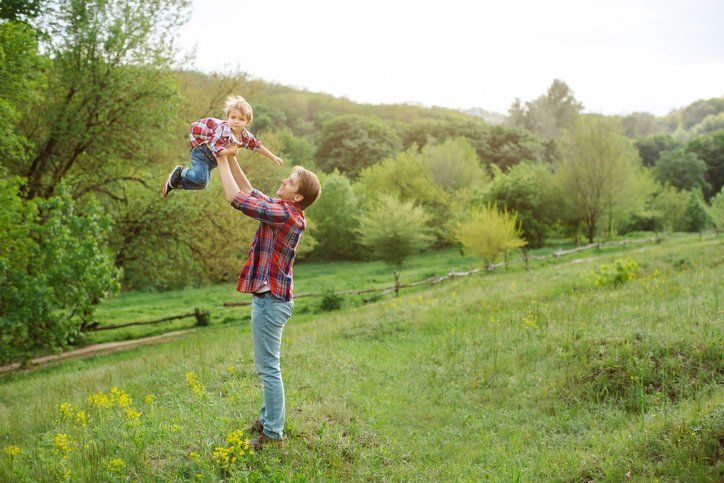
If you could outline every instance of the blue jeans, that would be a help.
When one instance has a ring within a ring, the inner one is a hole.
[[[209,172],[217,166],[217,162],[210,149],[205,143],[192,148],[190,155],[190,167],[184,169],[181,174],[182,180],[182,188],[188,190],[200,190],[206,187],[210,179],[211,173]]]
[[[281,375],[280,360],[280,350],[283,327],[291,316],[294,305],[293,301],[284,301],[268,293],[264,297],[252,296],[252,304],[251,317],[254,353],[254,360],[256,371],[262,381],[263,393],[263,400],[259,420],[264,428],[264,433],[271,438],[282,439],[285,419],[285,407],[284,388]]]

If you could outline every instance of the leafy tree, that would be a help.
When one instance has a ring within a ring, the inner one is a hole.
[[[656,218],[656,226],[668,231],[684,231],[687,224],[685,215],[689,199],[689,193],[680,191],[669,185],[664,185],[655,193],[650,202],[650,208]]]
[[[711,186],[710,193],[718,193],[724,185],[724,129],[716,132],[692,139],[686,146],[686,150],[695,154],[697,158],[705,162],[707,166],[705,177],[705,181]]]
[[[643,166],[652,167],[656,164],[662,152],[675,150],[683,146],[684,144],[669,134],[657,134],[646,138],[638,139],[635,143],[638,149],[640,157],[642,161]]]
[[[641,138],[641,137],[654,135],[658,132],[662,131],[664,128],[659,118],[649,113],[643,112],[635,112],[622,117],[622,125],[627,136],[631,138]]]
[[[576,100],[571,90],[567,84],[559,79],[555,79],[545,94],[532,101],[525,102],[525,107],[522,107],[519,99],[515,100],[509,111],[509,118],[514,126],[525,128],[546,140],[550,140],[559,136],[564,129],[572,126],[576,118],[583,108],[582,104]]]
[[[430,234],[429,215],[420,207],[414,205],[412,201],[402,201],[392,195],[384,194],[361,216],[358,231],[360,242],[366,248],[368,253],[372,258],[382,260],[397,269],[401,267],[405,259],[410,256],[421,252],[430,247],[435,238]]]
[[[354,116],[344,116],[330,120],[324,125],[317,155],[317,160],[320,167],[329,173],[335,168],[355,179],[359,172],[364,168],[393,155],[401,149],[401,141],[397,134],[378,119],[370,117]]]
[[[439,144],[429,144],[422,149],[422,157],[430,169],[433,181],[443,190],[447,192],[452,192],[460,189],[482,184],[486,182],[488,178],[478,159],[475,150],[465,138],[454,138]]]
[[[33,144],[30,159],[13,172],[28,178],[27,197],[52,195],[60,182],[67,179],[74,188],[86,192],[106,191],[127,179],[131,166],[144,166],[158,154],[158,146],[173,133],[168,131],[168,118],[175,116],[176,90],[170,74],[173,52],[169,31],[174,31],[184,16],[186,0],[126,0],[119,2],[104,0],[71,0],[67,2],[48,4],[38,19],[48,30],[42,47],[53,60],[48,72],[48,87],[30,109],[23,124],[26,133]],[[43,116],[35,115],[42,110]]]
[[[570,224],[581,223],[585,228],[585,233],[589,242],[593,242],[603,216],[616,210],[622,205],[626,204],[635,191],[635,185],[632,181],[638,169],[638,154],[629,139],[624,135],[618,121],[599,115],[588,115],[579,117],[574,127],[564,135],[562,144],[563,158],[556,175],[558,190],[558,196],[564,208]]]
[[[705,178],[707,167],[705,162],[697,158],[696,154],[692,152],[688,152],[683,148],[679,148],[673,151],[668,151],[662,152],[653,170],[654,175],[661,183],[668,183],[681,190],[704,189],[708,190],[710,187]]]
[[[83,215],[78,214],[70,196],[62,190],[53,198],[25,200],[20,195],[21,182],[2,180],[0,184],[0,201],[4,209],[0,212],[0,279],[3,288],[0,292],[0,363],[27,359],[34,350],[48,350],[59,351],[66,347],[80,331],[83,325],[91,321],[95,307],[108,292],[115,289],[117,273],[110,258],[99,245],[109,230],[109,219],[101,215],[99,208],[93,204],[87,206]]]
[[[27,139],[17,129],[21,116],[27,105],[33,101],[36,91],[42,85],[43,79],[42,71],[45,63],[39,55],[35,31],[26,24],[15,22],[1,22],[0,27],[0,174],[6,174],[15,170],[29,159],[28,153],[29,149]]]
[[[320,177],[323,187],[323,195],[311,206],[307,210],[307,220],[314,220],[315,226],[309,230],[317,242],[315,252],[317,256],[328,260],[357,258],[360,254],[360,247],[358,241],[358,233],[360,209],[359,202],[347,177],[335,170],[332,174]]]
[[[724,190],[722,190],[711,200],[711,205],[709,209],[709,215],[712,222],[716,230],[717,234],[724,231]]]
[[[702,232],[711,222],[707,208],[700,190],[695,190],[690,193],[683,219],[683,231],[692,232]]]
[[[429,166],[422,154],[411,148],[394,157],[366,168],[362,171],[354,188],[364,205],[369,206],[376,204],[379,199],[386,195],[391,195],[403,201],[409,201],[419,206],[424,207],[430,216],[436,237],[441,240],[445,238],[443,225],[449,214],[448,210],[450,195],[436,186]]]
[[[515,213],[504,210],[500,212],[495,204],[490,204],[480,208],[472,208],[468,216],[461,222],[456,231],[457,238],[467,252],[473,255],[482,257],[488,265],[493,263],[499,255],[513,249],[524,247],[526,243],[522,238],[522,231]]]
[[[40,10],[40,0],[4,0],[0,5],[0,19],[14,21],[18,21],[27,20],[37,16]]]
[[[499,172],[487,188],[485,199],[499,206],[516,213],[521,225],[523,238],[527,241],[527,245],[533,247],[541,247],[554,223],[552,207],[552,194],[550,188],[552,180],[552,175],[547,166],[541,164],[525,163],[515,165],[506,173]]]

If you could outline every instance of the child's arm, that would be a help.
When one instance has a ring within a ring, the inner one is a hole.
[[[263,144],[259,148],[259,153],[267,157],[279,166],[283,165],[283,160],[269,151]]]

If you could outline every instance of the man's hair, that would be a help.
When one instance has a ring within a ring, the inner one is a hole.
[[[232,110],[236,110],[240,111],[242,115],[247,121],[247,125],[251,125],[253,118],[253,112],[252,108],[248,102],[241,96],[228,96],[225,103],[224,113],[227,119]]]
[[[317,199],[321,193],[321,185],[317,176],[317,175],[301,166],[295,166],[291,172],[297,174],[299,184],[298,193],[304,197],[298,204],[301,210],[305,209],[317,200]]]

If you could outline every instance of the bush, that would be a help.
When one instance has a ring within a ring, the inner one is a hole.
[[[393,196],[387,195],[381,195],[379,200],[361,219],[358,231],[361,244],[366,247],[373,258],[381,260],[394,267],[400,267],[406,257],[422,252],[430,246],[435,238],[430,234],[429,215],[421,208],[408,201],[401,201]]]
[[[343,301],[343,297],[337,294],[331,290],[326,290],[323,295],[318,308],[318,312],[323,312],[336,310],[340,310],[342,306]]]
[[[77,213],[73,202],[69,196],[61,191],[59,195],[48,199],[25,200],[20,195],[21,182],[14,181],[0,181],[0,202],[4,208],[0,212],[0,283],[3,288],[0,294],[0,362],[26,361],[34,350],[46,350],[61,351],[78,335],[83,325],[91,321],[95,307],[109,291],[117,289],[118,270],[114,266],[111,258],[101,248],[100,241],[106,238],[110,222],[93,203],[89,203],[84,214]]]
[[[612,264],[603,264],[599,266],[598,272],[592,272],[593,283],[597,287],[617,287],[634,279],[638,273],[639,268],[637,263],[629,258],[624,260],[618,259]]]
[[[486,206],[481,209],[475,208],[471,211],[470,215],[464,219],[456,229],[456,237],[467,252],[473,255],[480,256],[489,264],[494,262],[497,257],[508,250],[523,247],[526,243],[521,237],[522,232],[515,213],[510,213],[506,210],[500,212],[494,204]]]

